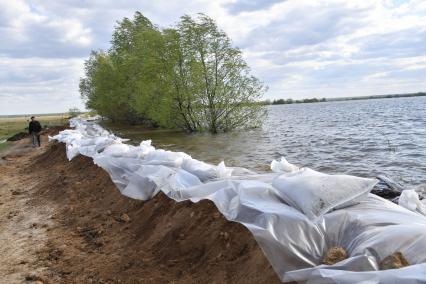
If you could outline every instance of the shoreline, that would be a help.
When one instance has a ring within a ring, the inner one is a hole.
[[[177,203],[161,194],[146,202],[130,199],[120,194],[106,172],[96,166],[88,157],[78,156],[70,162],[65,158],[65,145],[55,142],[46,142],[47,138],[44,134],[42,148],[25,147],[29,143],[25,139],[14,143],[0,167],[2,177],[9,176],[7,180],[2,178],[2,196],[9,196],[1,208],[4,216],[0,226],[18,228],[22,238],[13,241],[15,231],[3,228],[2,233],[8,234],[8,238],[2,236],[3,250],[9,249],[8,253],[4,253],[3,270],[8,283],[27,283],[24,278],[41,283],[73,283],[77,282],[130,283],[159,283],[163,282],[188,283],[200,282],[209,283],[281,283],[249,231],[240,224],[225,220],[210,201],[203,201],[196,204],[189,202]],[[16,258],[14,251],[20,249],[26,253]],[[19,209],[17,215],[13,216],[13,206]],[[13,238],[10,245],[4,245],[9,238]],[[12,212],[11,218],[7,220],[8,212]],[[39,245],[34,247],[35,239]]]

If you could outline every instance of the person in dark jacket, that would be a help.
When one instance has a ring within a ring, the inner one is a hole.
[[[31,135],[32,139],[32,143],[33,147],[39,146],[39,147],[41,146],[40,139],[40,133],[42,129],[42,128],[40,124],[35,118],[33,115],[29,124],[29,134]]]

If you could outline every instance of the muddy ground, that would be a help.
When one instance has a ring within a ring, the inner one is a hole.
[[[31,148],[28,140],[17,141],[8,151],[0,155],[0,254],[2,258],[0,265],[0,283],[235,283],[280,283],[278,278],[249,231],[240,224],[225,220],[210,201],[203,201],[195,204],[188,202],[177,203],[161,194],[146,202],[129,199],[121,195],[105,172],[93,164],[91,159],[80,156],[68,162],[66,158],[64,145],[56,142],[47,143],[47,137],[43,135],[43,147]],[[60,130],[52,129],[50,135]]]

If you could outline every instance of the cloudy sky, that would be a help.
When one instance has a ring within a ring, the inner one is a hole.
[[[83,73],[83,63],[92,49],[108,49],[112,31],[116,21],[131,16],[137,9],[160,27],[167,27],[176,23],[181,15],[202,12],[214,18],[220,27],[228,33],[234,44],[242,49],[253,73],[270,87],[265,99],[281,98],[336,97],[426,91],[426,0],[370,0],[366,1],[340,0],[265,0],[261,1],[239,0],[187,0],[183,1],[163,0],[84,1],[70,0],[0,0],[0,114],[63,112],[74,106],[84,108],[78,92],[78,82]]]

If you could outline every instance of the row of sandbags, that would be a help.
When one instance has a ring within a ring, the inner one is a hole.
[[[329,175],[307,168],[299,168],[283,159],[271,162],[271,173],[258,174],[243,168],[231,168],[222,163],[213,165],[194,159],[184,153],[155,149],[149,141],[144,141],[138,146],[129,145],[122,139],[110,133],[94,122],[74,118],[70,123],[74,129],[65,130],[51,138],[66,143],[69,160],[79,154],[93,157],[94,163],[107,171],[121,193],[132,198],[146,200],[161,191],[176,201],[190,200],[194,202],[204,199],[213,201],[221,213],[229,220],[241,223],[251,231],[273,267],[283,282],[292,281],[312,283],[393,283],[401,282],[426,283],[426,217],[370,193],[371,189],[377,184],[377,180],[344,175]],[[403,255],[409,265],[398,269],[381,270],[383,261],[396,253]],[[345,249],[346,257],[333,264],[323,264],[325,256],[334,247]]]

